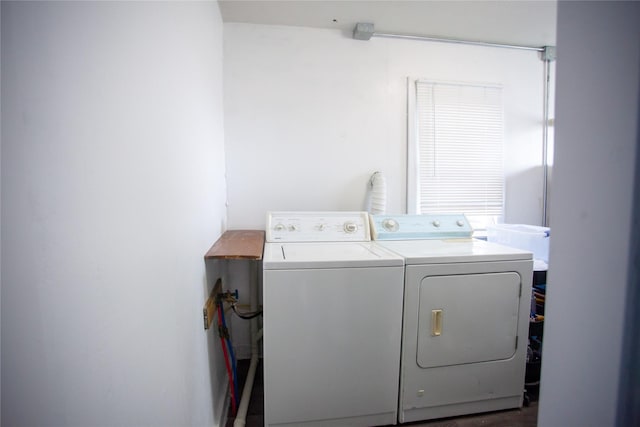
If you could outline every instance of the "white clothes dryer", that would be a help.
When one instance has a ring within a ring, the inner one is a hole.
[[[472,229],[464,215],[408,215],[390,216],[372,216],[372,232],[378,244],[403,256],[405,260],[404,305],[399,405],[399,423],[518,407],[522,406],[533,264],[531,253],[471,238]]]
[[[404,268],[403,258],[370,241],[369,218],[367,212],[272,212],[267,215],[266,240],[263,261],[264,418],[266,426],[371,426],[397,423],[397,412]]]

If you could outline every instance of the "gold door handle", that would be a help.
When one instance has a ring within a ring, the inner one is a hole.
[[[442,319],[443,311],[440,309],[434,309],[433,311],[432,309],[431,324],[432,336],[440,336],[442,332]]]

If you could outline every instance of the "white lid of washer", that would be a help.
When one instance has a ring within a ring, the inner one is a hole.
[[[404,260],[401,256],[371,242],[309,242],[295,243],[266,243],[263,258],[263,269],[292,269],[325,268],[373,267],[404,266]]]
[[[420,240],[377,241],[378,244],[397,253],[405,258],[405,264],[410,265],[436,263],[485,262],[489,261],[532,260],[532,253],[525,251],[481,240],[468,238],[470,239]]]

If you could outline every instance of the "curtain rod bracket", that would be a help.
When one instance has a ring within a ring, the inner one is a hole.
[[[353,39],[364,40],[369,40],[374,34],[374,23],[357,23],[354,29],[353,34]]]
[[[541,58],[543,61],[547,61],[552,62],[556,60],[557,56],[556,51],[556,47],[554,46],[544,46],[542,51],[541,54]]]

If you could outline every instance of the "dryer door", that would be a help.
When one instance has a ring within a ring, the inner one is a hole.
[[[468,274],[437,276],[429,276],[422,279],[419,290],[420,299],[419,304],[417,362],[420,367],[426,368],[501,360],[511,358],[515,353],[517,345],[518,312],[521,280],[520,275],[514,272],[502,272],[500,273]]]

